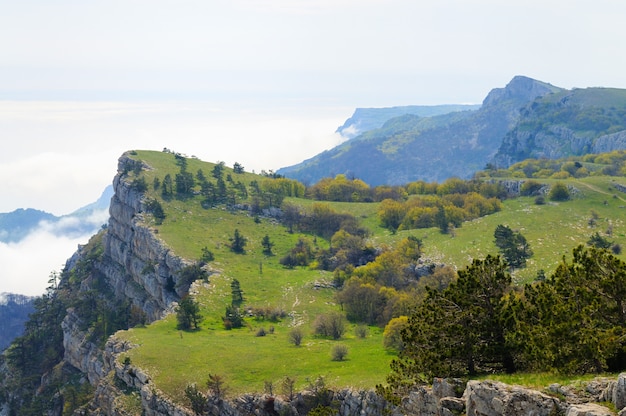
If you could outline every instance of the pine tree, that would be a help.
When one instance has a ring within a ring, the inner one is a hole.
[[[199,304],[193,300],[190,296],[186,296],[180,301],[176,310],[178,325],[178,329],[184,330],[197,329],[202,318],[200,311]]]
[[[272,251],[274,244],[270,239],[269,235],[265,235],[262,240],[261,244],[263,248],[263,252],[264,254],[269,256],[273,254]]]
[[[243,254],[245,251],[245,246],[247,242],[245,237],[240,233],[238,229],[235,229],[234,234],[234,235],[230,240],[231,244],[230,245],[231,252],[232,251],[239,254]]]
[[[531,257],[533,253],[525,237],[519,232],[514,232],[510,227],[499,224],[496,228],[494,232],[495,243],[504,258],[511,267],[516,268],[525,267],[527,259]]]
[[[487,256],[485,260],[476,260],[465,270],[459,271],[457,280],[442,291],[427,288],[427,296],[422,305],[409,318],[407,328],[403,331],[402,340],[404,347],[399,359],[393,360],[391,365],[392,371],[388,378],[389,389],[384,392],[389,397],[395,393],[402,394],[414,385],[431,382],[433,377],[454,377],[475,375],[479,370],[493,372],[505,371],[510,372],[514,370],[514,364],[511,352],[507,343],[507,325],[503,318],[506,302],[506,297],[511,285],[511,278],[507,271],[506,265],[499,257]]]
[[[235,307],[239,307],[243,301],[244,300],[243,295],[243,291],[241,290],[240,283],[237,279],[233,279],[231,283],[231,299],[232,297],[231,304]]]

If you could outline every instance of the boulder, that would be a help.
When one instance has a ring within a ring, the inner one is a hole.
[[[559,401],[555,398],[539,392],[518,386],[511,386],[503,383],[490,381],[469,381],[464,396],[466,400],[466,412],[467,416],[498,416],[502,415],[511,416],[533,415],[534,416],[547,416],[552,415],[559,411],[560,407]]]

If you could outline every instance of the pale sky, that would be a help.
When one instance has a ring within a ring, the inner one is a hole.
[[[0,213],[28,207],[63,215],[96,200],[115,175],[117,158],[126,150],[168,148],[209,161],[240,162],[247,170],[276,169],[298,163],[340,143],[334,131],[358,107],[458,103],[480,103],[492,88],[503,87],[516,75],[525,75],[563,88],[600,86],[626,88],[626,55],[623,44],[626,37],[626,3],[622,0],[427,0],[0,0]],[[55,237],[53,229],[46,225],[18,244],[0,245],[0,291],[41,294],[50,271],[59,269],[79,243],[85,243],[88,237],[68,239]]]
[[[240,162],[249,170],[276,169],[302,161],[340,142],[334,131],[356,108],[414,104],[479,103],[493,87],[503,87],[514,75],[526,75],[564,88],[598,86],[626,88],[626,58],[622,45],[626,35],[626,2],[619,0],[576,1],[414,0],[123,0],[94,1],[64,0],[0,1],[0,135],[4,149],[0,153],[1,213],[21,207],[39,208],[57,214],[65,214],[96,199],[115,174],[116,158],[125,150],[136,148],[160,149],[167,147],[211,161]]]

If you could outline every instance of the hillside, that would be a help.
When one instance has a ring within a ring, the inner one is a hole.
[[[471,105],[444,105],[422,106],[417,105],[409,106],[401,106],[381,108],[357,108],[351,117],[346,120],[343,125],[337,128],[336,132],[349,139],[353,138],[367,131],[380,128],[389,120],[393,118],[405,115],[415,115],[421,117],[431,117],[446,114],[453,112],[477,110],[480,106],[478,105]]]
[[[442,181],[452,177],[468,178],[488,164],[504,167],[527,158],[536,157],[556,158],[611,151],[625,148],[626,104],[626,92],[617,89],[595,88],[567,90],[522,76],[516,76],[505,87],[492,90],[477,110],[429,116],[404,115],[387,120],[382,127],[364,132],[336,147],[295,165],[278,169],[278,173],[312,185],[322,178],[341,174],[359,178],[372,185],[399,184],[417,180]]]
[[[39,302],[34,315],[37,331],[26,333],[7,353],[13,370],[0,383],[9,403],[22,405],[22,414],[41,414],[43,409],[82,409],[88,414],[138,413],[155,414],[191,414],[186,389],[191,385],[205,387],[208,375],[219,376],[230,397],[267,392],[286,398],[290,380],[292,390],[354,387],[351,394],[369,400],[360,393],[384,382],[396,350],[383,348],[383,324],[377,319],[407,313],[424,294],[424,282],[450,277],[440,263],[462,270],[475,259],[497,252],[492,233],[499,223],[523,232],[535,253],[524,269],[514,270],[515,283],[533,282],[541,269],[548,275],[579,244],[584,244],[595,231],[623,247],[626,242],[626,225],[623,220],[626,180],[621,176],[603,176],[602,167],[623,164],[623,158],[606,156],[582,162],[597,174],[582,177],[538,178],[547,187],[563,180],[571,190],[571,200],[537,204],[535,196],[505,199],[499,211],[464,223],[445,234],[435,227],[392,231],[379,225],[380,202],[321,202],[306,198],[304,185],[288,179],[250,174],[238,164],[232,168],[169,152],[131,151],[120,157],[108,224],[69,260],[59,282],[52,282],[53,291]],[[383,293],[389,309],[365,318],[375,321],[345,320],[345,332],[338,338],[316,334],[318,316],[350,313],[351,299],[336,297],[348,273],[366,280],[358,304],[369,304],[365,293]],[[175,305],[191,292],[202,316],[197,329],[179,329]],[[235,294],[242,294],[243,327],[227,328],[228,307],[234,304]],[[491,172],[484,178],[519,185],[518,171]],[[284,260],[293,252],[297,262],[306,254],[306,246],[316,256],[304,267]],[[301,328],[303,337],[300,346],[290,341],[293,328]],[[346,347],[348,356],[337,361],[332,357],[336,346]],[[413,193],[400,198],[410,200],[435,198],[432,194]],[[246,241],[241,253],[233,249],[237,233]],[[291,231],[289,215],[295,214],[293,207],[302,215]],[[329,269],[343,258],[351,262],[334,271]],[[395,271],[389,277],[382,272],[386,266]],[[389,279],[389,286],[379,289],[382,279]],[[568,168],[567,160],[554,169]],[[25,355],[34,358],[27,362],[19,359]],[[333,185],[344,186],[349,182],[336,181]],[[441,187],[454,187],[453,180]]]
[[[522,110],[520,119],[515,127],[506,134],[498,151],[494,158],[494,164],[501,166],[508,166],[516,162],[531,158],[543,158],[556,159],[571,156],[579,156],[589,153],[601,153],[626,148],[626,90],[603,88],[587,88],[561,92],[540,98]]]

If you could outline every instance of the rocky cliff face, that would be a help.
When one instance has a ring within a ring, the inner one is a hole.
[[[503,137],[501,145],[493,160],[499,166],[506,166],[530,158],[545,158],[552,159],[583,155],[589,153],[598,153],[624,149],[626,142],[626,95],[623,90],[600,88],[589,88],[586,89],[563,90],[552,95],[538,99],[521,109],[521,117],[516,126]]]
[[[125,180],[125,173],[132,169],[137,162],[124,154],[119,160],[118,171],[113,182],[115,192],[111,200],[108,226],[102,240],[103,252],[101,259],[94,264],[95,273],[99,274],[112,294],[111,302],[123,303],[128,302],[138,310],[143,311],[148,322],[159,319],[170,310],[185,288],[176,288],[177,274],[186,264],[185,260],[175,255],[144,222],[144,202],[142,194],[136,191],[130,183]],[[85,328],[83,318],[71,307],[62,323],[63,332],[64,360],[84,373],[92,385],[98,385],[111,371],[112,366],[101,346],[93,341],[89,328]],[[80,248],[75,255],[67,261],[66,268],[72,270],[85,255]],[[83,283],[82,291],[92,290],[87,281]]]
[[[102,271],[107,276],[107,280],[117,296],[128,299],[147,314],[149,321],[159,319],[172,303],[178,299],[183,292],[172,292],[172,283],[176,283],[176,272],[182,269],[186,264],[184,260],[176,255],[158,238],[154,231],[145,225],[143,215],[145,208],[142,194],[133,189],[132,185],[124,180],[124,173],[133,167],[136,162],[125,155],[119,159],[118,172],[113,181],[115,192],[110,205],[110,216],[107,232],[104,237],[105,255],[106,261],[102,262]]]
[[[553,384],[543,392],[488,380],[463,382],[459,380],[435,379],[432,386],[418,387],[407,395],[398,406],[392,405],[372,391],[365,391],[348,388],[324,391],[324,398],[317,392],[307,391],[298,393],[291,398],[252,394],[226,400],[213,397],[208,399],[209,414],[217,416],[243,416],[247,415],[268,416],[287,414],[294,416],[306,415],[311,409],[321,403],[331,405],[338,416],[378,416],[382,415],[397,416],[407,415],[428,416],[524,416],[528,415],[545,416],[607,416],[616,414],[605,405],[610,403],[619,410],[619,416],[626,415],[626,374],[622,374],[616,379],[601,378],[571,387]],[[153,386],[149,377],[139,369],[115,359],[118,354],[131,347],[112,338],[107,345],[106,362],[111,375],[108,381],[100,384],[96,397],[86,414],[119,415],[127,414],[118,405],[120,397],[125,394],[111,380],[122,380],[135,396],[142,410],[142,414],[149,416],[190,416],[194,414],[190,409],[176,404],[166,398]]]

